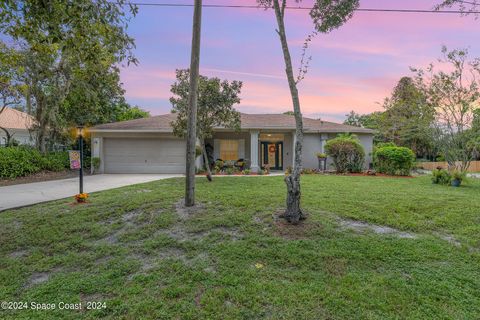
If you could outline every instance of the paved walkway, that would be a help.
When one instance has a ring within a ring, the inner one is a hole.
[[[0,211],[59,199],[72,197],[79,192],[79,182],[78,178],[71,178],[69,179],[57,180],[42,182],[23,184],[0,187]],[[84,177],[84,192],[88,193],[116,188],[136,184],[182,176],[179,174],[103,174]]]

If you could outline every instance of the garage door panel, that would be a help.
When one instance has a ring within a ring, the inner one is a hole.
[[[104,150],[105,172],[108,173],[185,173],[185,141],[180,139],[168,138],[151,139],[141,138],[104,138]]]

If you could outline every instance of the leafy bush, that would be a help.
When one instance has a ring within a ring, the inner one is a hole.
[[[69,168],[69,159],[68,152],[57,152],[53,153],[49,153],[43,156],[43,164],[42,169],[50,171],[60,171]]]
[[[392,175],[408,176],[411,172],[415,165],[415,156],[414,152],[410,149],[405,147],[389,146],[384,146],[376,149],[374,157],[375,159],[375,167],[377,172]]]
[[[32,148],[23,146],[18,147],[12,147],[0,148],[0,178],[7,178],[11,179],[36,173],[42,170],[56,171],[60,171],[64,169],[69,165],[67,152],[52,153],[44,155]]]
[[[36,150],[26,147],[8,147],[4,148],[0,148],[0,178],[10,178],[12,179],[21,176],[23,176],[37,172],[41,170],[43,166],[43,162],[42,155]]]
[[[328,156],[332,157],[334,167],[338,173],[353,172],[361,172],[363,169],[365,154],[364,148],[355,136],[348,136],[342,135],[326,142],[325,149]]]
[[[449,185],[450,185],[452,178],[451,174],[446,170],[444,169],[436,169],[432,171],[432,181],[434,184]]]

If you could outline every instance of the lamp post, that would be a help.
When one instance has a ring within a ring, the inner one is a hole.
[[[82,194],[83,192],[83,133],[84,127],[82,126],[77,126],[77,132],[79,139],[80,162],[79,179],[79,193]]]

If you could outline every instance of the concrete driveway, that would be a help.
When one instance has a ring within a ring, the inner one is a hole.
[[[69,178],[71,179],[56,180],[41,182],[0,187],[0,211],[60,199],[74,196],[79,190],[79,178]],[[103,174],[84,177],[84,192],[88,193],[117,188],[125,186],[183,176],[179,174]]]

